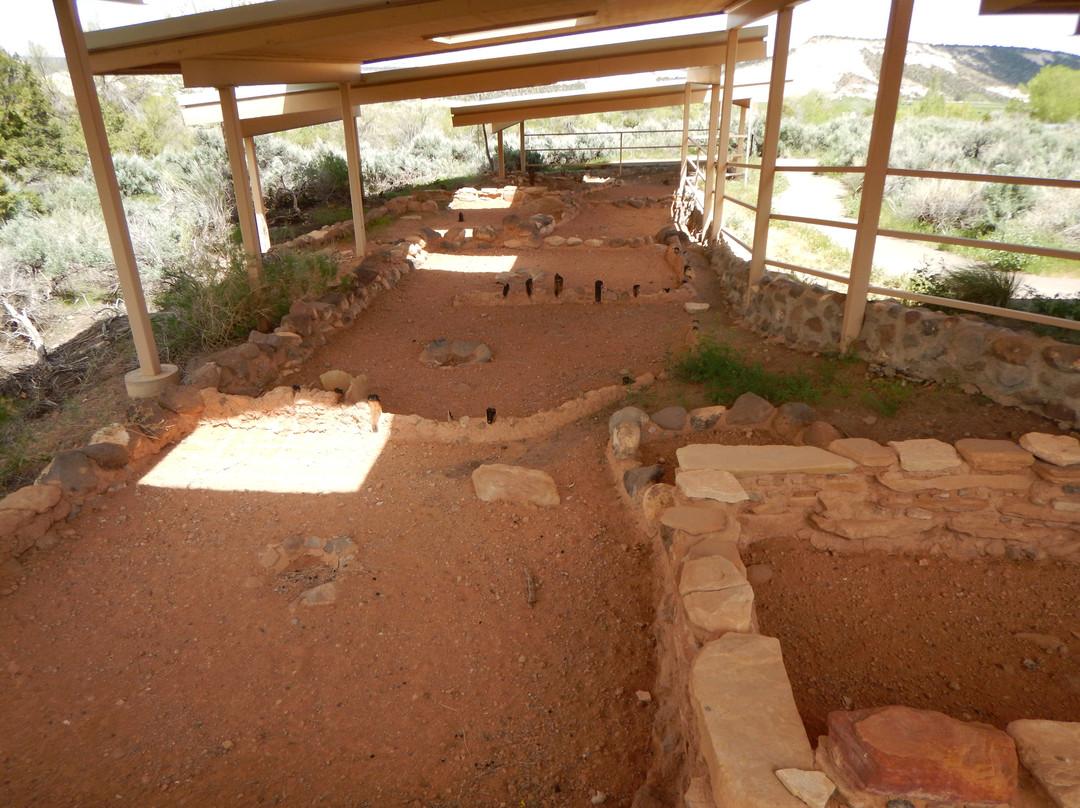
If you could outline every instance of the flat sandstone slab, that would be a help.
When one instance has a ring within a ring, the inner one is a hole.
[[[1034,456],[1012,441],[969,438],[964,438],[956,442],[955,446],[960,455],[975,471],[1010,472],[1026,469],[1034,463]]]
[[[777,639],[758,635],[730,633],[704,646],[692,665],[690,687],[692,706],[701,729],[703,750],[709,770],[714,799],[717,805],[729,808],[805,808],[804,803],[787,790],[774,774],[777,769],[794,768],[809,770],[813,768],[813,754],[794,700]]]
[[[825,474],[846,473],[856,469],[856,464],[852,460],[816,447],[776,445],[768,446],[732,446],[717,444],[693,444],[678,449],[676,453],[681,471],[704,469],[727,471],[736,476],[751,476],[780,473],[810,473]]]
[[[948,471],[958,468],[961,464],[961,459],[952,445],[935,439],[914,439],[902,441],[890,441],[889,445],[896,450],[899,455],[902,470],[910,472],[929,472]]]
[[[712,469],[695,469],[688,471],[681,471],[676,476],[676,486],[688,497],[698,499],[710,499],[726,503],[735,503],[747,500],[749,496],[731,472]]]
[[[832,441],[829,445],[828,450],[833,453],[851,459],[860,466],[881,467],[888,467],[897,461],[898,457],[896,452],[891,448],[883,446],[875,441],[865,438],[842,438]]]
[[[545,472],[540,470],[502,464],[486,464],[479,467],[471,474],[476,496],[483,501],[503,500],[513,502],[529,502],[542,506],[555,506],[561,502],[554,480]]]
[[[1080,808],[1080,723],[1027,719],[1010,722],[1006,730],[1016,743],[1020,760],[1050,796],[1054,803],[1062,808]]]

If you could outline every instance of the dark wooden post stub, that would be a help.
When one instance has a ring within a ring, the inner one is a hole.
[[[602,280],[596,280],[594,284],[594,298],[596,303],[600,303],[602,299],[602,293],[604,284]]]
[[[490,407],[486,409],[486,420],[488,424],[492,424],[495,420],[496,416],[496,408]]]
[[[564,279],[559,273],[554,276],[554,294],[557,299],[562,292]]]
[[[533,278],[528,278],[525,282],[525,287],[527,296],[531,298],[533,293]]]

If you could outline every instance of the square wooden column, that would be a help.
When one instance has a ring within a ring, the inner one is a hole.
[[[245,157],[239,115],[233,87],[218,87],[224,133],[231,171],[247,271],[253,291],[257,289],[261,281],[262,256],[247,164]]]
[[[759,175],[759,184],[747,295],[753,295],[759,287],[764,273],[778,149],[778,142],[783,103],[783,97],[790,40],[792,7],[788,6],[777,12],[773,58],[761,164]]]
[[[497,145],[498,167],[498,177],[501,179],[505,178],[505,165],[504,142],[504,129],[499,129],[497,133]]]
[[[877,97],[869,144],[853,253],[840,337],[840,349],[843,353],[850,349],[862,328],[867,300],[867,294],[875,249],[896,115],[899,102],[901,83],[912,14],[913,0],[893,0],[880,71]]]
[[[363,202],[363,190],[359,144],[355,115],[355,106],[352,102],[350,86],[343,82],[340,86],[342,113],[342,118],[347,158],[354,231],[354,249],[357,257],[364,257],[366,250],[366,229]]]
[[[520,122],[520,142],[519,146],[520,166],[520,170],[523,174],[527,172],[526,138],[526,123],[524,120]]]
[[[717,239],[722,226],[723,206],[729,157],[731,114],[734,98],[734,76],[737,57],[737,44],[740,28],[729,29],[724,71],[722,107],[718,135],[718,163],[716,173],[712,212],[709,233],[710,239]]]
[[[83,31],[74,0],[54,0],[54,7],[89,157],[134,342],[139,368],[124,375],[127,392],[133,398],[149,397],[179,380],[179,370],[175,365],[161,364],[152,328],[109,146],[99,99],[94,84]]]
[[[702,213],[704,221],[711,227],[710,219],[713,208],[713,197],[715,190],[715,179],[717,144],[717,131],[719,124],[721,97],[719,78],[717,74],[710,86],[710,102],[704,196]],[[719,73],[719,66],[710,70]]]

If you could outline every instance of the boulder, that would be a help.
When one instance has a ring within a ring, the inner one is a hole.
[[[687,411],[684,407],[678,406],[671,406],[658,411],[651,416],[651,421],[664,430],[681,431],[685,426],[687,415]]]
[[[639,493],[649,485],[660,481],[664,475],[665,467],[661,464],[628,469],[623,476],[623,482],[624,488],[631,499],[636,500]]]
[[[748,425],[764,423],[770,417],[775,409],[771,403],[753,393],[743,393],[734,403],[727,413],[726,421],[727,425]]]
[[[1027,719],[1012,721],[1005,729],[1016,743],[1020,760],[1059,808],[1080,808],[1080,723]]]
[[[502,464],[485,464],[477,468],[472,475],[472,481],[477,498],[483,501],[492,501],[501,500],[513,502],[527,502],[546,507],[554,506],[560,504],[560,498],[554,481],[549,474],[540,470]]]
[[[1011,802],[1017,787],[1018,760],[1013,740],[1003,731],[958,721],[938,712],[899,706],[888,706],[850,712],[836,711],[828,715],[828,736],[821,741],[826,769],[844,792],[846,788],[886,797],[944,802],[1005,805]]]

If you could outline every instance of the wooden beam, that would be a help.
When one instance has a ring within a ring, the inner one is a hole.
[[[727,7],[727,22],[729,29],[748,25],[780,11],[780,4],[774,0],[739,0]],[[786,6],[790,8],[797,4],[801,0],[795,0]]]
[[[244,152],[235,95],[232,87],[218,88],[223,116],[223,129],[230,165],[247,272],[253,291],[259,288],[262,268],[262,259],[251,189]]]
[[[716,239],[722,226],[723,202],[726,189],[727,168],[730,157],[730,138],[731,114],[734,98],[734,76],[737,57],[737,40],[730,43],[724,68],[724,75],[722,109],[719,130],[718,169],[717,167],[709,234],[711,241]]]
[[[768,244],[769,220],[771,212],[786,71],[789,52],[792,10],[789,5],[777,13],[772,67],[760,172],[752,255],[748,281],[747,296],[755,294],[759,288],[763,277]]]
[[[261,186],[261,180],[258,166],[256,145],[253,137],[245,135],[242,140],[253,202],[259,245],[262,252],[270,251],[271,243],[263,194]]]
[[[366,233],[359,142],[355,116],[355,106],[352,101],[349,85],[343,82],[340,86],[341,111],[348,166],[350,193],[353,218],[355,255],[361,259],[366,254]]]
[[[896,115],[899,104],[902,77],[914,0],[892,0],[891,10],[880,71],[877,96],[868,149],[866,170],[863,181],[861,200],[840,336],[840,351],[845,352],[851,348],[862,328],[882,205]]]
[[[356,81],[362,73],[358,62],[316,62],[273,59],[204,58],[183,60],[180,65],[184,87],[214,87],[225,81],[234,86],[288,83],[326,83]]]
[[[529,120],[632,109],[644,109],[679,106],[684,101],[683,90],[671,91],[663,89],[657,91],[647,88],[646,90],[562,96],[557,98],[521,98],[506,102],[451,108],[454,127],[505,122],[508,118]],[[700,101],[704,99],[705,90],[699,89],[694,91],[693,100]],[[506,123],[501,128],[508,128],[516,124]]]
[[[91,73],[81,24],[74,0],[54,0],[54,8],[89,157],[132,334],[139,366],[138,371],[126,377],[129,395],[144,395],[143,384],[153,388],[161,380],[168,384],[166,377],[177,378],[178,372],[175,367],[161,364],[151,325],[109,146],[99,100]]]

